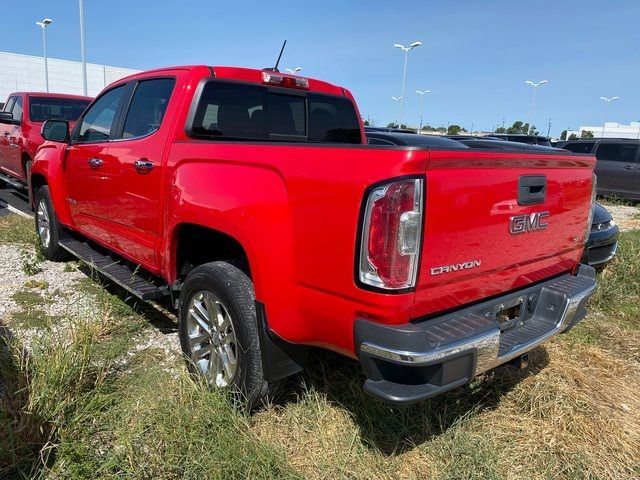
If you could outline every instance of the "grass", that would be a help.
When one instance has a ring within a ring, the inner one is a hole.
[[[17,215],[11,215],[0,218],[0,244],[6,244],[33,245],[38,244],[33,221]]]
[[[52,324],[46,325],[28,356],[16,340],[8,341],[0,362],[5,394],[0,397],[0,478],[46,477],[57,478],[295,478],[273,447],[259,443],[248,427],[249,417],[235,409],[229,399],[219,392],[211,392],[188,375],[181,359],[177,358],[175,368],[168,369],[159,362],[160,353],[153,349],[138,351],[134,348],[137,336],[150,328],[129,306],[114,308],[121,300],[113,296],[103,303],[98,299],[98,316],[88,319],[67,319],[70,338]],[[36,298],[29,294],[17,297],[29,303]]]
[[[391,408],[369,397],[362,390],[363,375],[357,363],[327,352],[313,353],[308,370],[289,383],[278,402],[250,416],[234,407],[233,401],[220,392],[210,392],[187,374],[181,358],[156,347],[138,348],[141,338],[175,332],[174,320],[160,308],[134,303],[118,289],[104,287],[91,271],[75,285],[77,293],[92,299],[92,315],[57,318],[43,317],[42,334],[33,342],[28,356],[16,339],[0,340],[0,478],[363,478],[400,478],[567,479],[590,478],[631,479],[640,477],[640,230],[621,234],[619,253],[614,263],[598,276],[599,288],[591,304],[591,313],[577,328],[533,351],[530,368],[521,371],[509,366],[488,373],[466,386],[409,408]],[[51,287],[31,278],[13,298],[21,310],[47,307],[46,294]]]
[[[610,196],[598,196],[597,202],[604,206],[636,206],[639,202],[631,200],[615,195]]]

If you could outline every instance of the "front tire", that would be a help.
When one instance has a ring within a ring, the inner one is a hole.
[[[182,350],[189,359],[192,371],[202,378],[212,387],[225,388],[230,387],[241,393],[250,408],[263,403],[276,391],[279,382],[268,383],[264,378],[255,306],[255,296],[252,282],[244,272],[227,262],[212,262],[197,267],[189,273],[181,289],[179,316],[179,333]]]
[[[67,259],[71,255],[59,245],[59,240],[61,228],[59,224],[52,204],[48,186],[44,185],[35,192],[35,221],[36,231],[40,247],[44,256],[47,260],[58,261]]]

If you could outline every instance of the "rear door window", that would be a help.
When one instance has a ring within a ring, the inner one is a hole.
[[[161,78],[159,79],[152,79],[139,82],[133,95],[124,125],[122,136],[123,139],[145,136],[151,134],[159,129],[165,114],[175,83],[175,78]]]
[[[203,88],[190,128],[192,135],[224,140],[249,140],[272,141],[361,143],[360,128],[355,109],[351,101],[342,97],[271,88],[263,86],[220,81],[209,81]]]
[[[601,160],[614,161],[618,162],[631,163],[635,162],[638,145],[631,143],[600,143],[596,152],[596,159]]]
[[[562,147],[563,149],[571,151],[575,153],[582,153],[587,154],[591,152],[596,142],[577,142],[575,143],[570,143]]]

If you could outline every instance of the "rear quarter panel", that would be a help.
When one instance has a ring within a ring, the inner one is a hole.
[[[269,327],[286,340],[331,348],[353,356],[353,323],[356,318],[372,318],[381,321],[407,319],[413,302],[413,294],[383,295],[358,289],[354,281],[354,262],[361,202],[366,188],[381,180],[410,174],[423,175],[428,157],[428,151],[360,146],[288,146],[189,141],[173,143],[168,166],[172,172],[166,214],[166,232],[174,232],[183,221],[213,228],[234,237],[243,245],[248,256],[257,299],[265,303]],[[165,249],[166,268],[176,277],[171,241]]]

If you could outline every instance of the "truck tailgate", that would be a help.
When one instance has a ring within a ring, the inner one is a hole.
[[[528,285],[571,270],[576,266],[582,253],[589,219],[592,190],[592,171],[596,161],[592,157],[563,154],[536,154],[432,150],[426,173],[425,217],[422,255],[412,317],[418,318],[467,304]],[[541,193],[539,185],[542,180],[546,183],[546,191]],[[539,202],[534,204],[522,204],[528,201]]]

